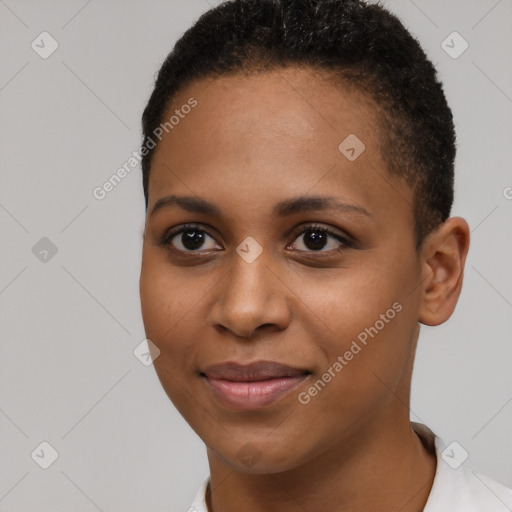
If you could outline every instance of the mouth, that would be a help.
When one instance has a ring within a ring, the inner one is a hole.
[[[271,361],[260,361],[244,365],[233,362],[229,362],[211,366],[199,373],[204,378],[210,390],[216,398],[229,407],[240,410],[257,409],[271,405],[300,385],[312,372]]]

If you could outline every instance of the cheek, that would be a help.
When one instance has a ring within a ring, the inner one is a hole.
[[[140,280],[140,296],[142,316],[146,335],[159,349],[160,353],[153,363],[155,371],[166,394],[183,416],[188,417],[188,412],[191,406],[187,393],[184,389],[183,382],[187,382],[193,369],[191,362],[193,345],[188,342],[193,336],[186,330],[188,317],[193,314],[194,305],[196,301],[193,293],[187,294],[182,291],[191,289],[184,284],[179,282],[179,277],[169,267],[160,254],[154,254],[150,248],[143,252]]]
[[[303,283],[303,288],[310,291],[302,296],[305,307],[305,313],[309,309],[320,322],[327,336],[317,338],[317,343],[322,350],[331,357],[349,349],[351,342],[359,336],[363,342],[366,330],[373,327],[377,321],[378,331],[389,330],[389,325],[394,322],[397,312],[393,307],[394,302],[401,302],[400,298],[403,294],[400,286],[389,274],[379,277],[379,273],[370,269],[359,269],[353,272],[349,269],[344,269],[342,276],[335,277],[331,276],[323,281],[317,279],[309,284]]]
[[[394,388],[406,371],[417,321],[418,295],[409,293],[415,273],[414,269],[401,265],[385,267],[381,265],[351,273],[346,271],[342,279],[335,279],[325,283],[317,282],[315,286],[315,294],[309,294],[305,301],[308,309],[314,311],[317,318],[321,319],[319,331],[310,334],[323,354],[324,365],[318,369],[318,378],[329,381],[325,386],[320,381],[314,389],[306,390],[309,395],[325,395],[319,402],[329,401],[345,409],[355,410],[370,404],[376,404],[384,395],[389,394],[389,387]]]
[[[186,286],[180,282],[180,278],[175,272],[171,272],[169,266],[160,255],[152,255],[149,249],[143,255],[140,280],[140,296],[142,316],[147,337],[153,341],[162,351],[172,346],[174,341],[179,338],[176,335],[187,315],[193,308],[194,300],[193,285]],[[184,288],[191,293],[183,293]]]

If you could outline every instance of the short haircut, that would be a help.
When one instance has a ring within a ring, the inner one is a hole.
[[[360,0],[229,0],[206,12],[182,35],[158,72],[154,89],[142,116],[143,145],[161,123],[174,96],[188,84],[199,79],[233,75],[246,75],[293,66],[312,69],[332,78],[333,85],[343,84],[366,93],[376,105],[378,113],[377,135],[385,164],[389,173],[403,178],[413,191],[414,232],[416,249],[420,248],[425,237],[449,217],[453,201],[455,146],[456,138],[452,114],[436,71],[417,41],[396,17],[381,5]],[[143,185],[147,209],[150,166],[154,149],[150,149],[142,159]]]

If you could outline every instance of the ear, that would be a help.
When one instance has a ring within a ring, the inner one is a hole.
[[[452,315],[459,297],[462,287],[464,267],[469,247],[470,235],[469,227],[466,221],[459,217],[453,217],[448,219],[434,232],[429,235],[424,242],[421,250],[422,272],[422,296],[419,314],[419,321],[425,325],[434,326],[444,323]]]

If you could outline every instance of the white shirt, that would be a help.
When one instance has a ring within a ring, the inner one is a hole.
[[[492,479],[475,472],[464,465],[463,460],[467,455],[463,448],[457,443],[451,443],[447,446],[436,436],[424,426],[413,423],[414,430],[427,442],[434,442],[437,461],[437,465],[432,488],[423,512],[512,512],[512,489],[507,487]],[[209,512],[206,506],[205,497],[209,479],[208,477],[199,489],[193,502],[188,512]],[[425,435],[431,433],[431,439],[425,439]]]

